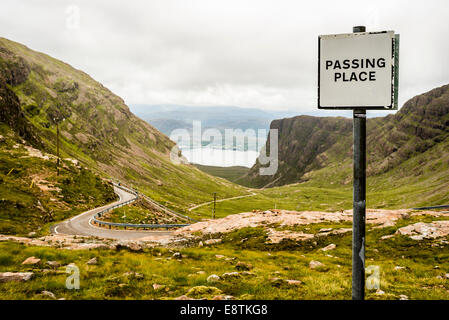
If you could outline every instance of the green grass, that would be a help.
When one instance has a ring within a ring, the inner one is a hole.
[[[81,167],[77,167],[69,161],[61,161],[60,175],[57,175],[55,159],[46,160],[38,157],[28,157],[28,153],[21,144],[17,144],[18,148],[13,147],[19,140],[4,126],[0,126],[0,132],[6,139],[0,145],[0,234],[7,234],[24,235],[30,232],[36,232],[40,234],[48,233],[49,224],[68,218],[89,209],[109,203],[116,199],[112,186],[90,171]]]
[[[33,271],[36,277],[25,283],[1,283],[0,299],[42,299],[40,292],[44,290],[52,291],[58,298],[75,299],[170,299],[187,293],[190,288],[197,286],[212,286],[239,299],[351,299],[351,233],[323,237],[299,243],[284,241],[278,244],[267,244],[263,228],[246,228],[224,235],[222,244],[210,246],[175,249],[161,248],[145,249],[141,254],[125,250],[103,250],[77,251],[40,247],[27,247],[21,244],[9,242],[0,243],[0,271]],[[449,247],[438,240],[415,241],[403,236],[380,240],[381,236],[392,234],[401,226],[420,221],[433,221],[433,217],[416,217],[406,220],[399,220],[397,226],[380,229],[367,228],[366,253],[366,265],[380,266],[380,288],[386,295],[376,295],[374,291],[366,290],[367,299],[398,299],[402,293],[412,299],[449,299],[449,285],[446,280],[436,278],[449,272]],[[66,275],[64,267],[60,268],[58,274],[44,273],[45,263],[49,260],[56,260],[64,265],[75,263],[80,269],[80,290],[68,290],[65,286]],[[206,280],[209,275],[237,271],[236,265],[239,261],[252,265],[251,271],[255,276],[244,276],[235,280],[222,280],[211,285]],[[20,263],[31,255],[42,259],[41,266],[24,266]],[[273,283],[270,278],[302,280],[301,286]],[[311,260],[317,260],[325,264],[324,268],[313,270],[308,267]],[[324,252],[319,249],[331,243],[338,245],[335,250]],[[130,271],[142,274],[144,279],[137,279],[123,274]],[[100,264],[88,266],[85,262],[97,256]],[[173,253],[180,251],[184,257],[180,260],[172,258]],[[315,224],[311,233],[330,223]],[[163,289],[155,290],[151,287],[155,283],[163,285]],[[219,259],[215,255],[223,255],[233,260]],[[197,296],[211,299],[211,295],[205,294]],[[404,270],[395,270],[396,266],[406,267]]]

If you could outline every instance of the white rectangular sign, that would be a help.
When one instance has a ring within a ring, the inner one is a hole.
[[[318,109],[353,109],[357,108],[376,109],[397,109],[398,58],[398,52],[399,36],[392,31],[368,32],[319,36],[319,65],[318,88]]]

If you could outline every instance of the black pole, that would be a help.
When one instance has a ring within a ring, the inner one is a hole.
[[[353,137],[354,141],[353,148],[354,152],[353,167],[353,231],[352,254],[352,300],[363,300],[365,291],[365,234],[366,212],[366,109],[353,109]],[[366,32],[365,26],[357,26],[353,28],[353,32]]]

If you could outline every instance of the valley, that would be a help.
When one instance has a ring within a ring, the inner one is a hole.
[[[61,61],[4,38],[0,38],[0,271],[0,299],[242,299],[351,299],[352,120],[341,117],[317,117],[306,115],[271,120],[266,114],[251,121],[268,125],[279,132],[279,169],[273,176],[260,176],[258,160],[251,168],[210,166],[188,163],[179,148],[167,135],[133,114],[123,100],[85,73]],[[449,245],[448,213],[443,209],[421,211],[412,208],[449,204],[449,84],[411,98],[396,114],[368,119],[368,163],[367,196],[368,220],[366,250],[367,263],[381,269],[380,289],[367,289],[367,299],[449,299]],[[65,267],[78,266],[82,275],[80,289],[71,291],[65,288]],[[96,213],[125,202],[97,219],[122,226],[95,225]],[[162,113],[159,124],[170,130],[179,124],[168,123]],[[129,227],[125,224],[146,224],[153,230]],[[137,195],[118,188],[119,184],[134,189]],[[183,227],[160,227],[165,224],[189,224]],[[181,160],[178,164],[171,160],[174,154]],[[195,219],[187,222],[182,216]]]

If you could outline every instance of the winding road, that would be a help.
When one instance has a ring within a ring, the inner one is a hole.
[[[134,195],[120,188],[114,187],[114,192],[119,196],[119,200],[110,204],[87,211],[60,223],[52,226],[50,229],[51,233],[56,234],[78,235],[89,236],[94,236],[102,238],[121,240],[138,240],[138,239],[150,236],[168,236],[172,234],[172,231],[159,231],[137,230],[112,230],[96,226],[92,222],[94,215],[100,211],[114,206],[118,204],[123,203],[134,198]]]

